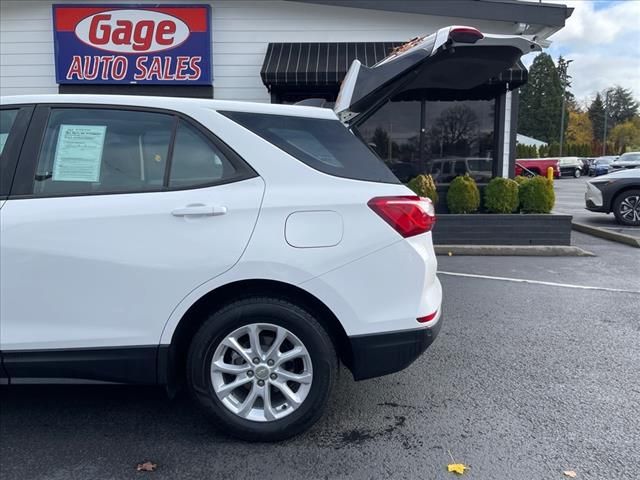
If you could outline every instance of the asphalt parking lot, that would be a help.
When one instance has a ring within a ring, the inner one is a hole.
[[[634,227],[624,226],[617,223],[613,214],[607,214],[587,211],[585,207],[585,199],[586,183],[597,177],[583,177],[576,179],[572,177],[565,177],[554,180],[554,188],[556,196],[556,203],[553,211],[557,213],[571,214],[576,222],[599,228],[640,238],[640,227]]]
[[[640,256],[637,249],[576,233],[574,243],[598,255],[594,257],[439,257],[445,296],[443,329],[434,346],[405,372],[356,384],[344,370],[325,416],[309,433],[280,444],[246,444],[226,437],[204,420],[189,399],[168,400],[161,389],[118,386],[13,386],[0,388],[0,478],[5,479],[192,479],[274,479],[291,478],[320,479],[442,479],[456,477],[445,470],[452,458],[471,467],[463,479],[563,479],[563,470],[575,470],[578,479],[636,479],[640,470],[640,348]],[[149,459],[158,465],[156,472],[135,472],[135,465]],[[490,279],[483,276],[533,280],[539,284]],[[478,277],[455,276],[451,273],[473,274]]]

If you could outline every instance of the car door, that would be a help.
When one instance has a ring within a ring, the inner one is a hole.
[[[8,196],[13,179],[19,153],[23,143],[24,137],[33,109],[32,105],[3,105],[0,109],[0,228],[2,223],[1,212]],[[0,384],[6,383],[8,377],[3,364],[2,348],[0,345]],[[2,322],[2,316],[0,316],[0,326]],[[2,244],[0,236],[0,248]]]
[[[19,161],[11,193],[1,212],[0,305],[0,347],[5,353],[5,367],[11,376],[25,374],[22,352],[98,348],[157,347],[163,326],[174,308],[192,289],[231,268],[240,258],[256,222],[265,184],[242,159],[204,127],[181,115],[166,111],[92,105],[41,105],[35,111]]]
[[[470,89],[482,84],[515,64],[523,54],[542,50],[539,45],[523,36],[517,35],[499,35],[483,34],[474,28],[457,26],[443,28],[431,35],[415,39],[397,48],[394,52],[372,67],[367,67],[354,60],[341,86],[334,110],[341,120],[347,125],[356,126],[374,113],[393,97],[401,95],[410,96],[416,94],[427,96],[436,92],[454,97],[457,91]]]

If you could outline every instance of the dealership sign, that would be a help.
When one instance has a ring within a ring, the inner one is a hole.
[[[53,5],[56,72],[58,84],[81,83],[126,84],[212,84],[211,51],[210,6],[206,5],[82,5]]]

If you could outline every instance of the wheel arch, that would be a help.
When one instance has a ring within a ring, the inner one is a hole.
[[[619,196],[630,190],[640,190],[640,185],[631,183],[623,186],[611,195],[609,203],[608,208],[609,213],[613,213],[615,204]]]
[[[186,356],[191,340],[209,314],[216,311],[232,301],[244,298],[258,296],[271,296],[289,301],[305,309],[314,315],[327,331],[335,347],[341,362],[351,368],[352,362],[351,343],[341,323],[332,311],[318,298],[304,289],[285,282],[263,279],[235,281],[216,288],[203,295],[183,315],[173,332],[170,345],[160,345],[158,356],[158,383],[166,385],[171,397],[178,391],[184,381]]]

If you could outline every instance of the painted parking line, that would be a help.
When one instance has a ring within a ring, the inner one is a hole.
[[[436,273],[443,275],[492,280],[513,282],[516,283],[522,283],[543,285],[557,287],[578,289],[587,290],[595,290],[611,292],[624,293],[640,294],[640,290],[632,290],[603,287],[576,285],[551,282],[527,279],[494,276],[473,274],[456,272],[439,271]]]

